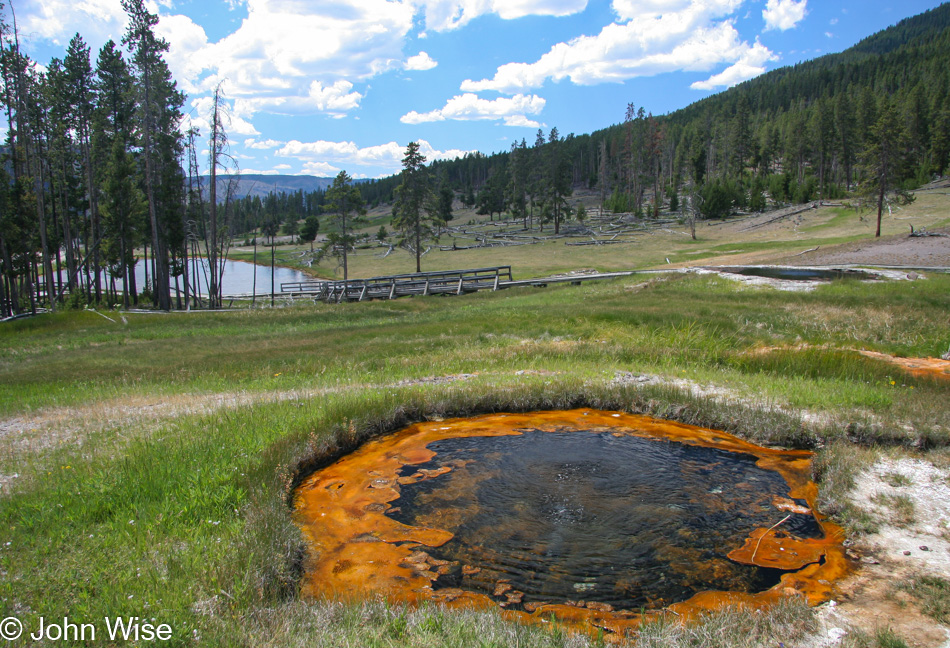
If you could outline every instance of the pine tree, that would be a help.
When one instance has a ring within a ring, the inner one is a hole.
[[[846,189],[850,189],[852,182],[852,170],[855,162],[857,146],[855,127],[856,119],[848,91],[840,91],[836,99],[834,119],[835,135],[837,139],[837,146],[844,171],[844,183]]]
[[[811,149],[817,158],[814,166],[817,167],[819,187],[822,197],[826,192],[826,180],[828,176],[828,168],[835,147],[834,118],[829,101],[821,98],[813,111],[810,126],[810,132],[812,144]]]
[[[91,157],[95,160],[96,184],[101,193],[104,242],[104,254],[115,275],[123,278],[123,305],[137,304],[137,288],[134,270],[136,262],[133,251],[145,234],[144,199],[136,182],[136,165],[130,149],[134,139],[133,122],[135,109],[131,73],[121,53],[110,39],[100,50],[93,85],[95,96],[95,108],[92,115]]]
[[[510,212],[514,218],[522,219],[526,230],[528,226],[528,213],[527,187],[529,174],[529,153],[524,139],[519,143],[512,143],[509,159],[509,178],[506,190],[506,203]]]
[[[662,126],[651,114],[647,116],[645,138],[645,149],[646,167],[653,182],[654,195],[653,206],[653,217],[658,219],[661,201],[660,186],[662,179],[662,153],[665,134]]]
[[[570,208],[567,202],[567,197],[573,193],[569,161],[564,151],[565,143],[554,126],[550,131],[545,149],[545,160],[543,180],[544,212],[547,220],[553,221],[555,234],[559,234],[562,221],[570,214]]]
[[[404,242],[414,253],[416,261],[416,272],[421,272],[422,241],[431,234],[430,222],[425,213],[424,206],[428,191],[428,182],[425,156],[420,153],[418,143],[410,142],[407,147],[405,156],[402,161],[401,184],[396,188],[393,209],[393,225],[402,233]]]
[[[102,239],[102,235],[99,214],[91,140],[93,104],[93,73],[90,60],[90,50],[78,32],[70,41],[66,56],[63,62],[67,84],[66,93],[70,116],[69,123],[77,134],[82,159],[84,183],[86,187],[86,203],[90,232],[90,239],[94,244]],[[102,300],[102,271],[99,247],[94,247],[92,261],[93,267],[94,298],[97,303]]]
[[[121,139],[114,139],[112,147],[112,157],[102,169],[102,222],[104,234],[103,255],[114,276],[120,276],[123,280],[123,305],[129,308],[134,292],[134,241],[139,237],[144,225],[144,215],[148,212],[145,200],[137,184],[134,158],[126,149]]]
[[[439,168],[437,184],[435,188],[429,193],[426,208],[428,215],[432,221],[439,228],[445,227],[449,221],[453,220],[453,204],[455,196],[450,184],[447,173],[444,166]]]
[[[356,240],[352,233],[352,229],[360,225],[361,221],[359,217],[365,213],[364,203],[358,187],[352,184],[352,179],[345,171],[341,171],[334,179],[332,186],[327,189],[324,209],[330,215],[329,222],[337,227],[339,231],[331,232],[327,235],[327,241],[323,249],[324,254],[328,253],[341,259],[344,282],[348,282],[348,251],[354,244]],[[348,218],[351,211],[355,214],[355,218]]]
[[[222,280],[231,238],[230,219],[233,195],[239,179],[238,170],[235,159],[228,153],[229,143],[225,127],[227,113],[223,98],[223,91],[220,83],[213,92],[209,142],[209,222],[206,231],[205,247],[208,261],[209,301],[209,308],[220,308],[222,303]],[[224,200],[220,201],[217,193],[219,168],[225,171],[226,179]],[[296,217],[291,221],[296,227]],[[292,235],[296,232],[287,232]]]
[[[184,230],[180,212],[180,196],[184,185],[178,160],[182,137],[177,131],[183,97],[176,89],[162,54],[168,50],[168,43],[153,32],[159,18],[148,11],[143,0],[122,0],[122,6],[129,16],[129,24],[122,42],[130,48],[137,81],[136,114],[137,126],[141,141],[145,191],[151,229],[153,268],[153,293],[156,305],[163,310],[171,309],[170,260],[170,247],[184,246]]]
[[[480,215],[489,215],[492,221],[495,213],[502,214],[506,204],[506,174],[503,166],[499,165],[491,168],[487,180],[481,188],[476,198],[476,213]]]
[[[888,192],[894,192],[893,201],[897,204],[906,204],[913,201],[913,196],[902,190],[900,183],[907,171],[907,162],[908,138],[896,107],[890,99],[883,97],[878,118],[869,134],[863,156],[865,183],[863,193],[877,205],[877,220],[876,237],[880,237],[883,209],[888,200],[887,196]]]

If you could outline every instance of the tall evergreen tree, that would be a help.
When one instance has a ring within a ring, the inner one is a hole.
[[[168,49],[168,43],[153,32],[159,18],[147,10],[144,0],[122,0],[122,6],[129,16],[129,22],[123,42],[130,48],[137,81],[136,116],[144,169],[144,183],[151,230],[153,269],[153,293],[156,305],[163,310],[171,309],[170,260],[170,244],[184,243],[183,223],[175,220],[175,213],[180,209],[181,201],[177,199],[182,190],[183,182],[179,183],[176,192],[175,179],[182,180],[179,166],[176,170],[181,137],[177,130],[180,120],[183,97],[176,89],[163,55]]]
[[[67,82],[67,99],[70,110],[69,124],[76,133],[81,154],[86,195],[85,199],[91,240],[94,246],[102,238],[96,189],[94,162],[92,152],[92,116],[94,103],[93,86],[93,72],[90,59],[90,50],[78,32],[71,40],[63,63]],[[95,302],[102,300],[102,268],[99,246],[93,249],[92,270]]]
[[[528,183],[530,167],[529,152],[524,138],[521,143],[513,143],[510,150],[508,170],[509,174],[508,184],[506,190],[506,203],[510,212],[514,218],[522,219],[525,228],[528,228]]]
[[[570,214],[570,208],[566,200],[573,192],[570,164],[564,150],[566,142],[560,136],[555,126],[551,128],[545,150],[546,156],[544,168],[544,204],[545,216],[554,223],[554,234],[559,234],[562,221]]]
[[[99,52],[93,86],[95,97],[95,108],[92,115],[92,157],[95,161],[96,183],[99,188],[103,211],[104,254],[108,263],[113,266],[113,273],[123,278],[123,303],[127,306],[138,301],[134,268],[136,264],[134,249],[142,241],[146,231],[143,206],[145,202],[137,183],[135,160],[130,149],[134,141],[133,122],[135,111],[132,73],[114,42],[109,40]]]
[[[849,190],[852,183],[852,172],[856,157],[857,148],[856,133],[856,119],[850,97],[849,90],[839,92],[835,101],[834,121],[835,135],[837,139],[837,145],[843,170],[845,188]]]
[[[865,184],[863,191],[877,206],[877,220],[876,237],[880,237],[883,210],[888,200],[888,193],[893,192],[893,203],[906,204],[913,200],[913,196],[903,190],[900,182],[906,170],[908,153],[907,134],[904,128],[897,107],[886,96],[882,101],[877,121],[871,129],[863,155],[865,174]]]
[[[328,253],[341,259],[344,282],[348,281],[348,250],[354,245],[356,240],[352,232],[354,227],[358,227],[361,223],[360,217],[366,212],[359,188],[352,184],[352,178],[344,171],[340,171],[326,193],[325,211],[329,214],[329,222],[338,229],[327,234],[327,241],[324,247],[324,254]],[[349,218],[350,212],[354,213],[355,217]]]
[[[404,242],[414,252],[416,263],[416,272],[421,272],[422,242],[431,234],[430,221],[425,212],[424,205],[429,190],[425,156],[420,153],[418,143],[410,142],[407,147],[405,156],[402,161],[401,184],[396,188],[393,209],[393,225],[402,233]]]
[[[500,164],[491,168],[487,180],[481,188],[476,199],[476,213],[480,215],[489,215],[492,221],[495,213],[502,214],[506,204],[506,187],[507,179],[504,166]]]
[[[437,176],[437,180],[435,185],[430,191],[426,206],[427,213],[434,224],[439,228],[445,227],[449,221],[453,220],[453,204],[455,195],[449,182],[447,173],[444,166],[440,166]]]

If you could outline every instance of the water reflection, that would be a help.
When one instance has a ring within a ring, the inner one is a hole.
[[[223,296],[250,294],[255,288],[255,275],[256,277],[256,293],[260,295],[271,293],[271,267],[267,265],[256,265],[249,262],[229,260],[225,262],[224,271],[221,279]],[[196,291],[202,295],[208,294],[208,263],[206,258],[190,259],[189,264],[192,277],[198,276],[197,285],[192,287],[192,291]],[[274,266],[274,291],[280,294],[280,283],[285,282],[311,281],[312,277],[299,270]],[[146,285],[146,274],[144,261],[138,261],[135,266],[135,281],[137,290],[141,292]],[[102,283],[105,288],[113,279],[103,271]],[[122,293],[123,278],[116,278],[115,283],[118,293]],[[183,278],[179,275],[177,287],[180,291],[184,289]],[[173,276],[171,282],[173,293],[177,285]],[[65,270],[62,274],[64,281],[66,277]]]
[[[424,470],[452,469],[438,477],[404,485],[391,517],[408,525],[446,529],[454,535],[448,543],[428,551],[431,556],[480,570],[456,583],[444,578],[437,586],[458,585],[491,595],[499,582],[507,582],[529,602],[582,599],[627,609],[663,607],[709,589],[756,592],[776,585],[779,574],[774,570],[738,564],[727,558],[729,551],[740,546],[754,528],[772,526],[786,515],[773,507],[773,498],[788,498],[789,486],[779,473],[758,467],[752,455],[602,432],[591,434],[563,428],[554,433],[527,429],[518,436],[455,438],[428,444],[437,456],[425,465],[404,467],[402,476],[407,477]],[[782,529],[800,537],[822,537],[813,515],[793,514]]]

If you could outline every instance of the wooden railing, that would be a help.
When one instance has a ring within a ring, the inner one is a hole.
[[[403,296],[414,295],[459,294],[488,289],[497,290],[502,283],[512,282],[511,265],[485,268],[429,272],[383,276],[366,279],[353,279],[346,281],[310,281],[281,283],[281,294],[287,296],[307,296],[332,302],[357,301],[372,299],[392,299]]]

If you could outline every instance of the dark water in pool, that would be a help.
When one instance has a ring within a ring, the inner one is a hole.
[[[859,270],[839,269],[794,268],[789,267],[738,267],[724,270],[728,273],[748,276],[754,276],[777,279],[806,281],[819,280],[831,280],[851,278],[863,280],[876,279],[877,275]]]
[[[443,547],[426,551],[432,556],[482,569],[476,574],[463,576],[457,572],[435,586],[458,586],[492,595],[498,579],[508,579],[513,588],[525,593],[525,602],[598,601],[623,609],[662,607],[704,590],[763,591],[778,582],[779,571],[734,564],[725,554],[741,545],[755,528],[773,526],[787,514],[772,506],[772,496],[788,497],[788,485],[778,473],[758,468],[753,456],[659,440],[571,430],[554,433],[527,429],[522,436],[474,437],[445,440],[428,444],[438,454],[428,465],[404,467],[406,477],[421,468],[453,467],[450,473],[403,487],[390,515],[403,523],[447,529],[456,536]],[[781,528],[799,537],[820,537],[822,532],[812,516],[794,514]]]

